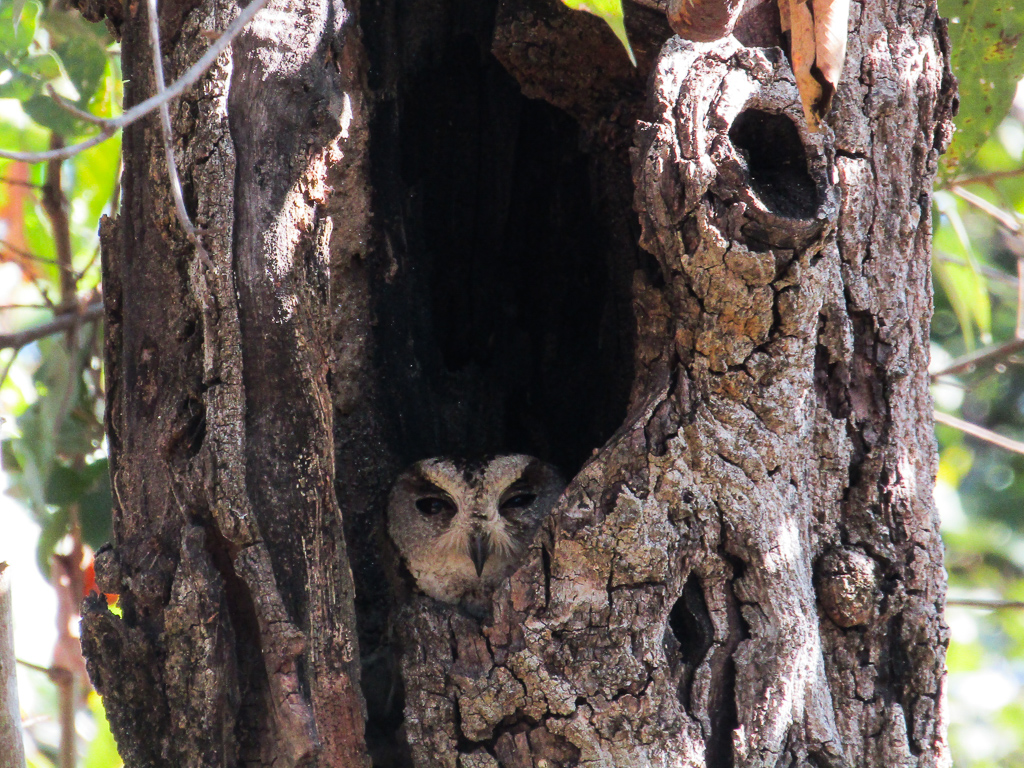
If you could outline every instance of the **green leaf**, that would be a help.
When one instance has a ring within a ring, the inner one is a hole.
[[[23,500],[42,525],[47,519],[54,503],[51,476],[65,463],[70,463],[95,452],[102,431],[91,412],[91,401],[83,380],[83,369],[89,358],[89,350],[85,347],[91,327],[79,330],[79,348],[74,356],[69,354],[63,337],[49,337],[37,343],[42,362],[33,379],[40,397],[15,420],[20,436],[7,441],[5,451],[13,461],[7,465],[10,483],[9,493]],[[57,485],[66,481],[67,477],[57,477]],[[89,489],[99,492],[93,480]]]
[[[59,56],[70,79],[79,95],[76,106],[85,109],[97,91],[103,78],[108,59],[104,46],[96,38],[89,35],[70,37],[53,48]]]
[[[49,579],[50,573],[50,562],[58,544],[68,534],[70,525],[70,516],[67,508],[59,508],[45,519],[37,544],[37,565],[42,573]]]
[[[55,13],[44,16],[43,25],[50,34],[53,48],[79,95],[76,105],[85,110],[102,81],[108,57],[105,44],[109,39],[104,29],[88,22],[80,16],[66,13]]]
[[[22,104],[22,108],[35,122],[72,140],[84,132],[94,130],[90,124],[77,119],[53,101],[43,89],[50,82],[79,108],[86,109],[104,84],[109,56],[106,50],[109,38],[102,26],[87,22],[78,15],[50,9],[40,18],[39,5],[32,0],[32,13],[23,14],[32,24],[22,23],[15,34],[13,24],[10,5],[0,7],[0,68],[7,71],[8,79],[0,89],[0,97],[17,98]],[[38,23],[46,32],[33,39]]]
[[[123,764],[116,749],[116,745],[108,724],[102,702],[99,696],[92,694],[89,698],[89,706],[96,724],[96,732],[84,757],[83,768],[117,768]]]
[[[974,331],[969,303],[965,298],[967,294],[975,292],[975,287],[971,281],[971,273],[967,268],[942,260],[936,259],[933,264],[934,273],[947,297],[959,322],[966,347],[970,350],[976,347]]]
[[[61,63],[53,53],[47,52],[23,58],[18,68],[21,73],[39,81],[44,82],[56,79],[62,75]]]
[[[72,504],[85,492],[87,485],[87,479],[70,467],[56,466],[49,476],[45,492],[45,499],[48,504],[63,506]]]
[[[961,218],[957,199],[948,192],[936,192],[934,199],[936,208],[942,216],[934,234],[934,245],[936,252],[946,252],[954,255],[966,262],[967,267],[939,259],[935,260],[934,269],[960,323],[966,347],[971,350],[975,346],[974,327],[978,328],[985,344],[991,341],[992,317],[991,302],[987,288],[987,282],[978,265],[976,256],[965,226]]]
[[[0,120],[0,147],[20,151],[38,151],[46,149],[48,145],[49,134],[33,123],[22,119],[17,106],[9,110],[4,106],[10,121]],[[37,204],[33,201],[27,201],[22,210],[26,226],[30,219],[36,219]],[[30,169],[31,182],[35,183],[41,179],[46,167],[38,164]],[[12,121],[19,120],[16,124]]]
[[[111,539],[112,525],[112,496],[109,475],[109,468],[107,459],[103,459],[86,466],[82,473],[87,481],[87,488],[78,500],[79,508],[79,518],[83,540],[95,550]]]
[[[99,117],[113,117],[122,113],[121,106],[123,102],[123,85],[121,77],[120,62],[119,58],[115,56],[108,56],[103,80],[92,101],[89,106],[91,111]]]
[[[584,11],[603,19],[608,25],[622,44],[626,51],[632,64],[636,67],[636,60],[630,45],[624,23],[624,13],[621,0],[561,0],[565,5],[574,10]]]
[[[68,513],[72,505],[76,505],[83,540],[96,550],[109,539],[111,534],[111,517],[112,499],[109,481],[107,460],[103,459],[78,469],[61,465],[56,466],[49,476],[46,489],[46,500],[48,504],[58,507]]]
[[[43,414],[43,405],[38,401],[16,420],[21,434],[20,438],[10,440],[10,447],[14,460],[20,472],[9,471],[11,484],[8,492],[25,502],[36,518],[37,522],[43,522],[46,514],[46,484],[54,462],[54,442],[52,425],[47,425],[47,420]]]
[[[83,123],[73,116],[48,95],[38,94],[22,102],[22,107],[32,120],[42,126],[67,138],[74,136],[81,128]]]
[[[20,101],[30,98],[39,91],[38,85],[30,78],[22,76],[20,72],[12,71],[12,78],[0,86],[0,98],[16,99]]]
[[[51,8],[40,21],[49,33],[55,47],[70,39],[77,38],[90,38],[105,47],[111,42],[111,38],[104,22],[88,22],[77,13],[62,12]]]
[[[6,3],[0,4],[0,51],[8,57],[17,59],[26,51],[34,38],[41,9],[40,5],[35,0],[31,0],[21,8],[18,3]]]
[[[13,25],[14,31],[16,34],[20,23],[23,10],[25,6],[25,0],[13,0],[12,7]]]
[[[1024,73],[1024,0],[939,0],[940,13],[950,19],[949,30],[953,71],[959,80],[960,112],[956,119],[956,132],[951,146],[944,157],[944,166],[948,173],[972,157],[989,135],[1008,113],[1018,81]]]
[[[85,209],[84,221],[88,226],[76,227],[73,232],[73,240],[76,254],[91,253],[97,247],[98,239],[96,222],[109,204],[118,180],[120,153],[120,135],[115,136],[76,156],[70,160],[73,170],[70,176],[71,184],[67,191],[68,196]],[[89,282],[98,280],[99,259],[94,262],[94,271],[85,277],[81,287],[88,287]],[[106,77],[103,83],[109,83],[111,79]]]
[[[13,437],[0,442],[0,468],[7,472],[20,472],[21,468],[16,455],[12,447],[14,441]]]

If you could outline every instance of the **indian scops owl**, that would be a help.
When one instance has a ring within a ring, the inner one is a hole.
[[[425,594],[443,602],[462,605],[476,612],[484,606],[494,588],[517,568],[539,527],[566,485],[554,467],[528,455],[510,454],[472,461],[437,457],[420,461],[405,470],[396,481],[388,503],[388,531],[418,586]]]

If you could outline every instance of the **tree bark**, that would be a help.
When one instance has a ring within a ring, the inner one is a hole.
[[[347,101],[333,50],[350,34],[342,6],[285,2],[265,12],[175,108],[174,125],[187,200],[216,268],[205,270],[174,223],[156,119],[134,126],[125,133],[124,207],[118,220],[104,226],[104,297],[107,307],[107,421],[115,502],[113,547],[97,554],[97,575],[104,591],[121,594],[122,618],[93,603],[84,619],[83,641],[93,679],[105,698],[112,729],[127,765],[287,764],[366,765],[351,577],[333,484],[332,406],[327,382],[331,349],[329,247],[331,220],[324,212],[327,170],[339,159]],[[182,72],[202,54],[208,30],[223,30],[238,9],[228,2],[161,6],[169,73]],[[122,27],[127,103],[137,102],[153,92],[143,6],[136,5]]]
[[[24,768],[25,760],[22,728],[16,676],[16,659],[14,647],[13,621],[10,574],[7,573],[8,564],[0,561],[0,712],[4,713],[0,724],[0,768]]]
[[[350,5],[275,1],[173,112],[186,198],[216,267],[205,271],[173,220],[156,120],[125,131],[124,210],[103,227],[109,434],[115,502],[114,545],[96,557],[101,589],[123,595],[120,619],[96,601],[84,617],[83,644],[127,766],[262,764],[417,766],[940,766],[948,763],[941,721],[944,646],[942,549],[931,498],[935,459],[927,378],[931,183],[948,134],[954,89],[935,3],[866,1],[854,7],[847,64],[826,132],[808,133],[771,3],[751,2],[732,39],[692,44],[670,36],[660,0],[626,7],[637,70],[602,23],[550,0],[371,0]],[[389,483],[406,463],[431,455],[532,452],[574,477],[526,560],[481,620],[406,590],[382,520]],[[168,71],[181,72],[200,55],[204,30],[222,29],[237,10],[230,2],[161,4]],[[123,20],[126,100],[136,102],[152,92],[140,4]]]

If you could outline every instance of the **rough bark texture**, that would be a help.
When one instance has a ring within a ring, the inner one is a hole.
[[[123,595],[121,619],[95,603],[84,618],[83,644],[128,766],[268,764],[553,768],[557,766],[938,766],[947,761],[941,722],[943,649],[941,546],[931,496],[934,461],[927,377],[931,179],[947,135],[953,88],[933,2],[855,4],[847,66],[827,132],[807,133],[771,3],[750,2],[732,40],[695,44],[671,38],[661,0],[626,8],[638,70],[602,22],[549,0],[365,0],[353,5],[277,0],[173,111],[187,200],[217,268],[204,271],[174,223],[155,120],[125,132],[124,211],[103,229],[115,542],[96,559],[101,589]],[[384,496],[400,468],[427,455],[532,452],[575,478],[526,559],[482,621],[407,590],[384,533]],[[204,30],[222,29],[237,10],[230,2],[162,3],[167,68],[179,73],[199,56]],[[129,101],[151,94],[141,5],[128,5],[121,25]]]
[[[531,559],[496,599],[494,617],[478,625],[455,610],[418,598],[399,608],[394,626],[406,691],[404,735],[416,765],[744,765],[938,765],[947,760],[939,713],[943,667],[941,546],[931,496],[934,463],[926,376],[931,178],[948,130],[951,85],[934,7],[926,3],[858,6],[845,82],[830,133],[807,134],[789,65],[779,49],[746,49],[734,41],[702,47],[670,40],[661,51],[642,113],[627,74],[616,80],[614,51],[600,53],[552,9],[508,3],[500,7],[492,49],[528,95],[545,98],[575,116],[605,194],[615,197],[621,135],[614,119],[640,117],[632,168],[644,248],[657,258],[657,270],[635,255],[632,294],[637,324],[632,391],[623,425],[577,475]],[[743,39],[765,44],[765,28]],[[640,32],[641,62],[649,51]]]
[[[173,220],[155,120],[125,131],[124,208],[118,220],[104,225],[104,295],[108,311],[108,423],[115,502],[114,546],[97,556],[97,575],[105,591],[122,595],[123,618],[115,618],[100,604],[92,605],[84,621],[83,641],[94,681],[106,699],[111,725],[127,765],[366,764],[352,585],[333,482],[332,406],[328,383],[331,348],[329,247],[331,220],[325,213],[327,171],[338,161],[345,139],[345,83],[333,54],[348,34],[341,5],[279,2],[267,9],[173,112],[186,196],[216,268],[203,270]],[[238,11],[231,3],[163,4],[161,8],[169,73],[182,72],[203,53],[206,30],[222,30]],[[128,102],[137,101],[152,93],[142,5],[135,5],[122,30]]]

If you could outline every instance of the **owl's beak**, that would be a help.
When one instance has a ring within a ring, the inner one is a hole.
[[[488,534],[480,531],[476,531],[470,535],[469,544],[469,555],[474,564],[478,578],[480,577],[490,553],[490,539]]]

